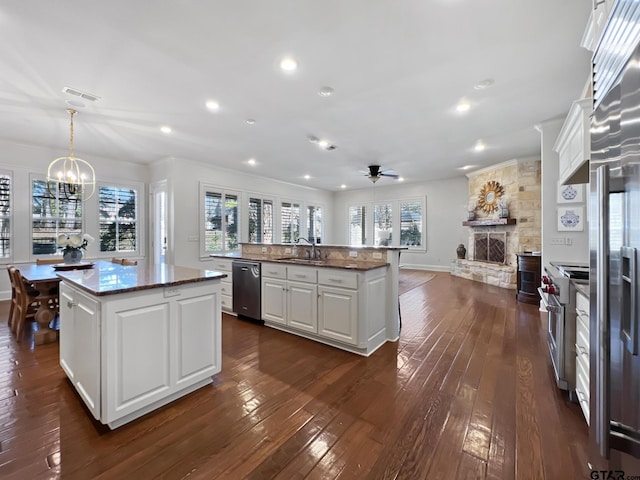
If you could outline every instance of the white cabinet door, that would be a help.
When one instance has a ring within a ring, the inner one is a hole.
[[[100,308],[100,304],[87,296],[69,288],[62,282],[60,288],[60,364],[90,411],[96,419],[100,419],[101,411],[101,379]]]
[[[280,279],[268,278],[262,277],[262,319],[271,322],[286,325],[286,281]]]
[[[357,345],[358,341],[357,335],[358,321],[358,292],[354,290],[343,289],[321,286],[318,289],[319,300],[318,321],[318,333],[323,336],[349,344]]]
[[[170,318],[170,303],[149,304],[133,301],[129,309],[124,305],[119,306],[110,319],[113,329],[106,355],[106,391],[107,399],[106,424],[119,418],[132,413],[165,397],[171,387]]]
[[[185,299],[181,299],[176,302],[176,317],[178,333],[177,340],[177,386],[186,382],[191,383],[211,376],[220,371],[221,367],[221,351],[216,346],[221,333],[221,322],[219,318],[212,318],[212,312],[217,312],[219,308],[217,294],[206,294]]]
[[[318,331],[317,324],[317,294],[318,288],[316,284],[297,282],[288,282],[287,293],[288,300],[287,305],[287,321],[288,325],[299,330],[315,333]]]

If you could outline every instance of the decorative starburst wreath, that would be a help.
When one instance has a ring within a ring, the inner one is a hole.
[[[498,210],[498,201],[504,194],[504,188],[499,182],[493,181],[489,181],[482,187],[478,196],[478,202],[477,207],[487,214],[490,214]]]

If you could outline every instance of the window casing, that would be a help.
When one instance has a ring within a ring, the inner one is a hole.
[[[263,199],[255,197],[249,197],[248,220],[249,224],[248,243],[265,243],[269,244],[273,243],[273,234],[274,218],[273,201],[269,199]]]
[[[425,224],[426,204],[424,198],[410,198],[399,200],[390,200],[374,204],[356,205],[348,206],[348,237],[350,245],[405,246],[413,250],[425,250]]]
[[[366,215],[367,209],[365,205],[349,206],[349,245],[359,246],[366,245]]]
[[[226,251],[236,251],[239,247],[238,227],[239,223],[239,195],[234,192],[229,192],[201,184],[201,204],[202,208],[201,217],[201,256],[207,256],[211,253],[216,253]]]
[[[134,188],[99,185],[99,252],[122,253],[138,252],[139,244],[138,203],[138,194]]]
[[[55,254],[57,250],[57,239],[60,234],[81,234],[83,225],[83,204],[81,195],[74,195],[67,198],[57,194],[58,183],[50,182],[48,186],[46,180],[32,179],[32,255]]]
[[[373,209],[374,219],[374,245],[379,246],[387,246],[392,245],[393,237],[393,207],[391,203],[375,204]]]
[[[400,245],[415,248],[422,246],[423,238],[423,216],[424,206],[422,201],[415,200],[413,201],[400,201]]]
[[[291,202],[281,202],[280,210],[281,230],[281,243],[295,243],[299,240],[301,219],[300,217],[301,211],[299,203]]]
[[[11,217],[12,211],[12,177],[8,174],[0,172],[0,258],[6,259],[12,257],[11,230],[12,221]]]
[[[323,210],[321,206],[313,206],[309,205],[307,208],[307,237],[310,242],[317,243],[322,243],[322,236],[324,228],[323,223]]]

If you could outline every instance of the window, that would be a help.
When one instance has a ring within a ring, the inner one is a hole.
[[[374,205],[374,245],[379,246],[388,246],[392,244],[392,211],[393,211],[391,203],[387,203],[381,204]]]
[[[35,179],[32,182],[32,251],[33,255],[52,254],[57,253],[57,237],[61,234],[82,234],[82,227],[83,203],[80,195],[59,195],[57,191],[58,183],[52,181],[47,185],[47,181]]]
[[[400,245],[403,246],[418,247],[422,246],[423,222],[422,224],[423,202],[421,201],[400,201]]]
[[[209,191],[206,187],[203,187],[203,216],[201,219],[203,223],[201,242],[201,249],[204,254],[229,250],[236,250],[239,244],[238,233],[238,195],[233,193]]]
[[[138,204],[136,191],[129,188],[121,188],[109,186],[99,186],[99,226],[100,252],[136,252],[138,245],[138,217],[137,212]]]
[[[11,234],[11,176],[4,174],[0,174],[0,257],[6,258],[11,256],[11,246],[10,244]]]
[[[316,206],[308,206],[307,209],[307,237],[310,242],[317,243],[321,243],[323,226],[322,207]]]
[[[349,245],[366,245],[366,206],[351,206],[349,209]]]
[[[259,198],[249,198],[249,234],[248,239],[249,243],[273,243],[273,201]]]
[[[282,243],[296,243],[300,236],[300,206],[298,203],[282,202],[280,210],[281,226],[281,239]]]

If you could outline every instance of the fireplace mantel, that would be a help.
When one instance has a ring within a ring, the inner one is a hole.
[[[517,223],[515,218],[499,218],[497,219],[481,219],[475,220],[463,221],[463,226],[476,227],[489,226],[510,225],[514,225]]]

